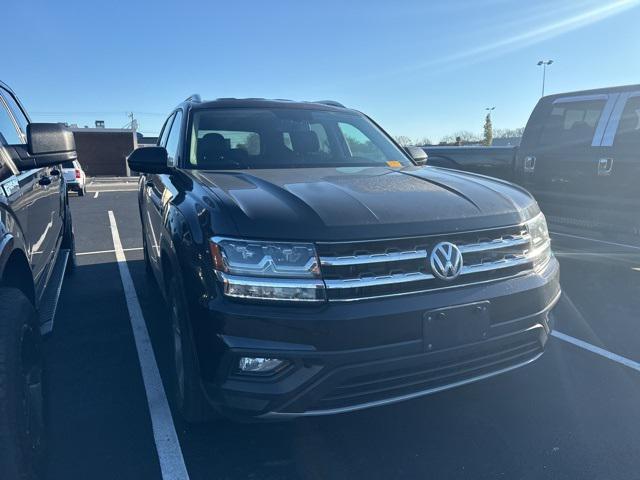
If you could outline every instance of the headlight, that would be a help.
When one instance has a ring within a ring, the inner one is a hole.
[[[528,255],[533,259],[534,264],[534,268],[540,268],[545,265],[551,255],[550,243],[550,239],[546,222],[545,216],[542,213],[525,223],[528,232],[531,238],[530,243],[531,247]]]
[[[231,297],[262,300],[307,301],[324,301],[324,285],[320,278],[318,258],[313,244],[257,241],[214,237],[209,244],[216,273],[222,284],[224,294]]]

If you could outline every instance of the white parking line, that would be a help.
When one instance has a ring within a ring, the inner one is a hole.
[[[94,197],[92,198],[98,198],[98,196],[100,192],[98,191],[96,191]]]
[[[640,372],[640,363],[593,345],[584,341],[555,330],[552,333],[553,336],[559,339],[584,349],[618,363]]]
[[[117,251],[112,249],[112,250],[91,251],[87,252],[80,252],[76,253],[76,256],[91,255],[109,253],[114,253]],[[141,250],[144,248],[142,247],[132,247],[134,248],[130,248],[122,249],[123,252],[132,251],[136,251]]]
[[[115,252],[129,314],[146,394],[157,453],[163,480],[189,480],[188,474],[168,403],[143,315],[122,247],[114,214],[110,209],[108,213]]]
[[[638,246],[602,240],[576,235],[550,231],[551,235],[562,236],[586,240],[593,242],[622,247],[638,250],[640,250],[640,247]]]

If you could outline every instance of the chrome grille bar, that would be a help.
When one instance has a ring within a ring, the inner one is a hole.
[[[365,255],[358,255],[335,257],[328,257],[330,256],[321,257],[321,265],[330,267],[331,266],[345,266],[360,265],[401,261],[426,259],[427,255],[427,250],[416,250],[414,251],[395,252]]]
[[[397,274],[385,276],[331,280],[325,280],[326,289],[346,289],[377,286],[382,285],[389,285],[414,282],[418,281],[431,280],[435,278],[433,275],[419,272],[412,272],[404,274]]]
[[[460,245],[459,249],[462,254],[469,253],[486,252],[484,251],[499,250],[524,245],[528,245],[531,239],[529,234],[523,235],[511,238],[503,238],[487,242],[476,243],[474,244]]]

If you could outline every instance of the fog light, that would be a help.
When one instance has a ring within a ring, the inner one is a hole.
[[[239,361],[239,371],[246,373],[272,373],[284,367],[288,362],[285,360],[257,357],[242,357]]]

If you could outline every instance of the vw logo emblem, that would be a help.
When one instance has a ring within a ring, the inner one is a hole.
[[[441,242],[436,245],[430,255],[430,264],[433,274],[438,278],[442,280],[451,281],[458,277],[461,272],[463,265],[463,259],[462,254],[456,245],[449,242]]]

